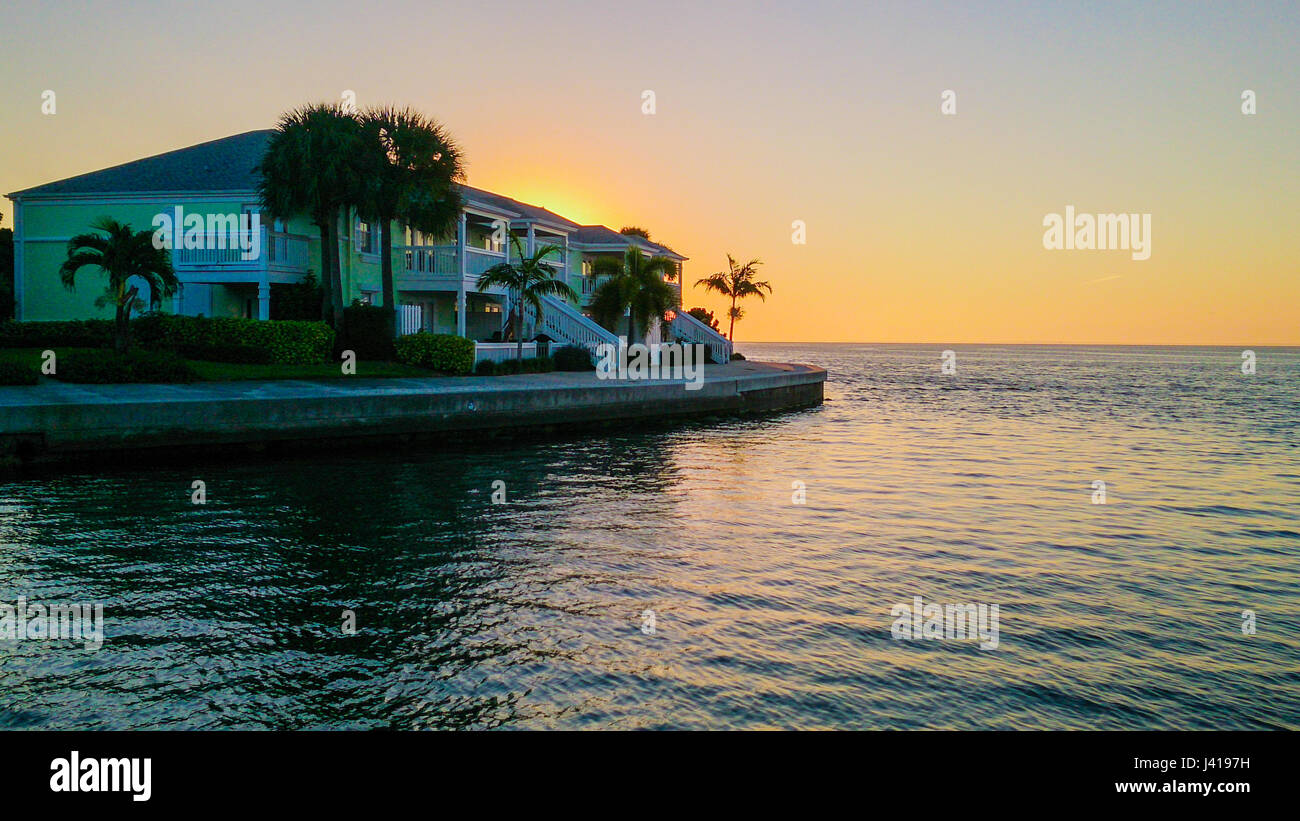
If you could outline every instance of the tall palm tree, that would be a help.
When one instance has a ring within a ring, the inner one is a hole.
[[[67,258],[60,268],[61,282],[69,290],[75,290],[76,274],[84,267],[97,267],[108,276],[108,286],[104,295],[95,303],[100,307],[110,303],[116,306],[114,346],[119,353],[130,348],[130,316],[132,311],[143,307],[138,287],[128,281],[137,276],[150,286],[150,308],[159,305],[162,296],[174,295],[178,287],[169,249],[155,247],[152,230],[133,231],[130,225],[105,216],[91,222],[91,228],[104,233],[85,233],[74,236],[67,244]]]
[[[338,227],[340,216],[361,199],[361,174],[357,158],[361,153],[361,129],[358,120],[340,104],[310,104],[290,111],[280,118],[260,165],[261,178],[258,189],[263,208],[274,218],[287,219],[297,214],[308,214],[320,231],[323,293],[322,318],[331,318],[336,328],[342,327],[344,305],[338,244]]]
[[[697,281],[696,285],[731,298],[729,331],[727,338],[734,342],[734,323],[745,314],[743,308],[737,305],[737,300],[752,296],[756,296],[765,301],[764,291],[770,294],[773,290],[768,282],[755,280],[757,266],[762,264],[760,260],[754,258],[742,266],[728,253],[727,258],[729,267],[727,271],[718,272]]]
[[[607,257],[597,259],[593,266],[592,277],[605,278],[592,295],[591,308],[598,322],[613,330],[618,318],[627,314],[627,337],[630,344],[637,341],[636,330],[638,325],[648,331],[652,321],[677,306],[677,294],[667,281],[677,276],[676,264],[668,257],[646,257],[638,248],[630,247],[621,261]]]
[[[392,262],[392,222],[397,219],[426,234],[444,235],[455,227],[462,205],[461,198],[453,183],[465,180],[461,151],[449,133],[437,122],[410,108],[370,108],[360,116],[364,148],[360,159],[364,170],[359,211],[367,220],[377,224],[381,253],[383,306],[396,310]]]
[[[520,240],[512,235],[510,240],[516,251],[513,262],[503,262],[488,269],[477,279],[477,289],[482,291],[490,287],[503,287],[510,293],[513,302],[512,317],[517,345],[517,359],[522,362],[522,337],[523,305],[526,302],[534,307],[539,323],[543,315],[542,296],[555,296],[574,301],[580,298],[564,281],[555,278],[555,270],[545,263],[546,258],[563,250],[557,245],[540,246],[531,256],[525,255]]]

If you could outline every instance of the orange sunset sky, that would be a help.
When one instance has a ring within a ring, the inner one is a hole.
[[[466,150],[470,184],[552,209],[581,223],[635,224],[688,257],[684,302],[723,312],[724,302],[689,285],[725,265],[725,254],[761,258],[775,293],[765,303],[747,302],[737,341],[1020,342],[1266,345],[1300,345],[1300,113],[1300,16],[1294,3],[1253,3],[1241,8],[1185,3],[1100,4],[766,3],[233,3],[124,3],[96,8],[65,2],[12,5],[5,11],[0,92],[0,191],[6,192],[215,138],[272,125],[283,110],[354,91],[359,104],[411,104],[445,123]],[[1151,213],[1152,257],[1136,262],[1127,251],[1051,251],[1043,249],[1043,217],[1070,207],[1085,213]],[[956,92],[956,116],[941,114],[941,93]],[[41,93],[57,93],[57,114],[41,114]],[[790,242],[794,220],[807,223],[807,244]],[[1256,93],[1257,114],[1242,114],[1241,94]],[[655,91],[656,113],[642,114],[642,91]],[[12,204],[3,200],[4,225],[12,227]]]

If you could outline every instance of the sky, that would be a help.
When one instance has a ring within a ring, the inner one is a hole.
[[[734,257],[759,260],[772,296],[746,302],[737,341],[1300,345],[1300,6],[1293,1],[1235,5],[1188,2],[925,3],[921,2],[682,3],[174,2],[47,2],[8,5],[0,34],[0,193],[273,124],[285,109],[354,92],[358,104],[409,104],[444,122],[466,151],[470,184],[549,208],[579,222],[639,226],[687,257],[684,302],[723,314],[727,303],[692,286]],[[1143,261],[1124,250],[1044,249],[1044,219],[1069,207],[1082,214],[1150,214],[1151,255]],[[41,113],[45,90],[55,91],[55,114]],[[1246,89],[1255,94],[1256,114],[1241,112]],[[12,203],[2,200],[3,225],[12,227]],[[654,114],[644,113],[644,91],[654,91]],[[794,242],[796,220],[803,223],[805,243]],[[956,114],[940,109],[950,89]]]

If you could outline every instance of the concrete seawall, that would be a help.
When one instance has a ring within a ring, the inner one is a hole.
[[[280,446],[381,437],[440,438],[470,431],[519,431],[591,425],[617,420],[773,412],[821,404],[826,371],[812,366],[737,361],[727,365],[706,367],[704,383],[698,390],[686,390],[683,380],[624,381],[598,380],[594,373],[558,373],[492,377],[388,379],[203,383],[188,385],[76,385],[52,382],[30,387],[0,387],[0,458],[12,463],[71,461],[125,451],[183,452],[224,449],[233,446]]]

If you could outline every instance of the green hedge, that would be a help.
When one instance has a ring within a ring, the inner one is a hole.
[[[334,336],[331,329],[323,323],[307,321],[289,321],[196,317],[151,313],[132,322],[132,337],[143,347],[156,350],[181,350],[191,346],[210,347],[226,347],[235,346],[259,348],[267,352],[268,362],[276,364],[312,364],[332,360]]]
[[[86,348],[111,347],[113,342],[114,324],[111,320],[95,320],[78,321],[0,321],[0,348],[54,348],[63,347]]]
[[[421,332],[400,337],[394,342],[398,361],[454,375],[469,374],[474,366],[475,352],[475,342],[468,338],[452,335]]]
[[[36,385],[39,380],[39,371],[33,366],[9,360],[0,360],[0,385]]]
[[[393,309],[359,303],[355,303],[344,310],[344,332],[339,344],[339,350],[353,350],[358,360],[381,361],[391,361],[394,357],[394,313]]]
[[[553,355],[555,369],[562,371],[590,371],[595,369],[591,354],[587,348],[578,346],[565,346],[557,349]]]
[[[133,350],[125,354],[119,354],[111,350],[95,350],[91,351],[73,351],[59,358],[55,378],[66,382],[103,384],[112,383],[160,383],[191,382],[200,378],[185,360],[170,352]]]

